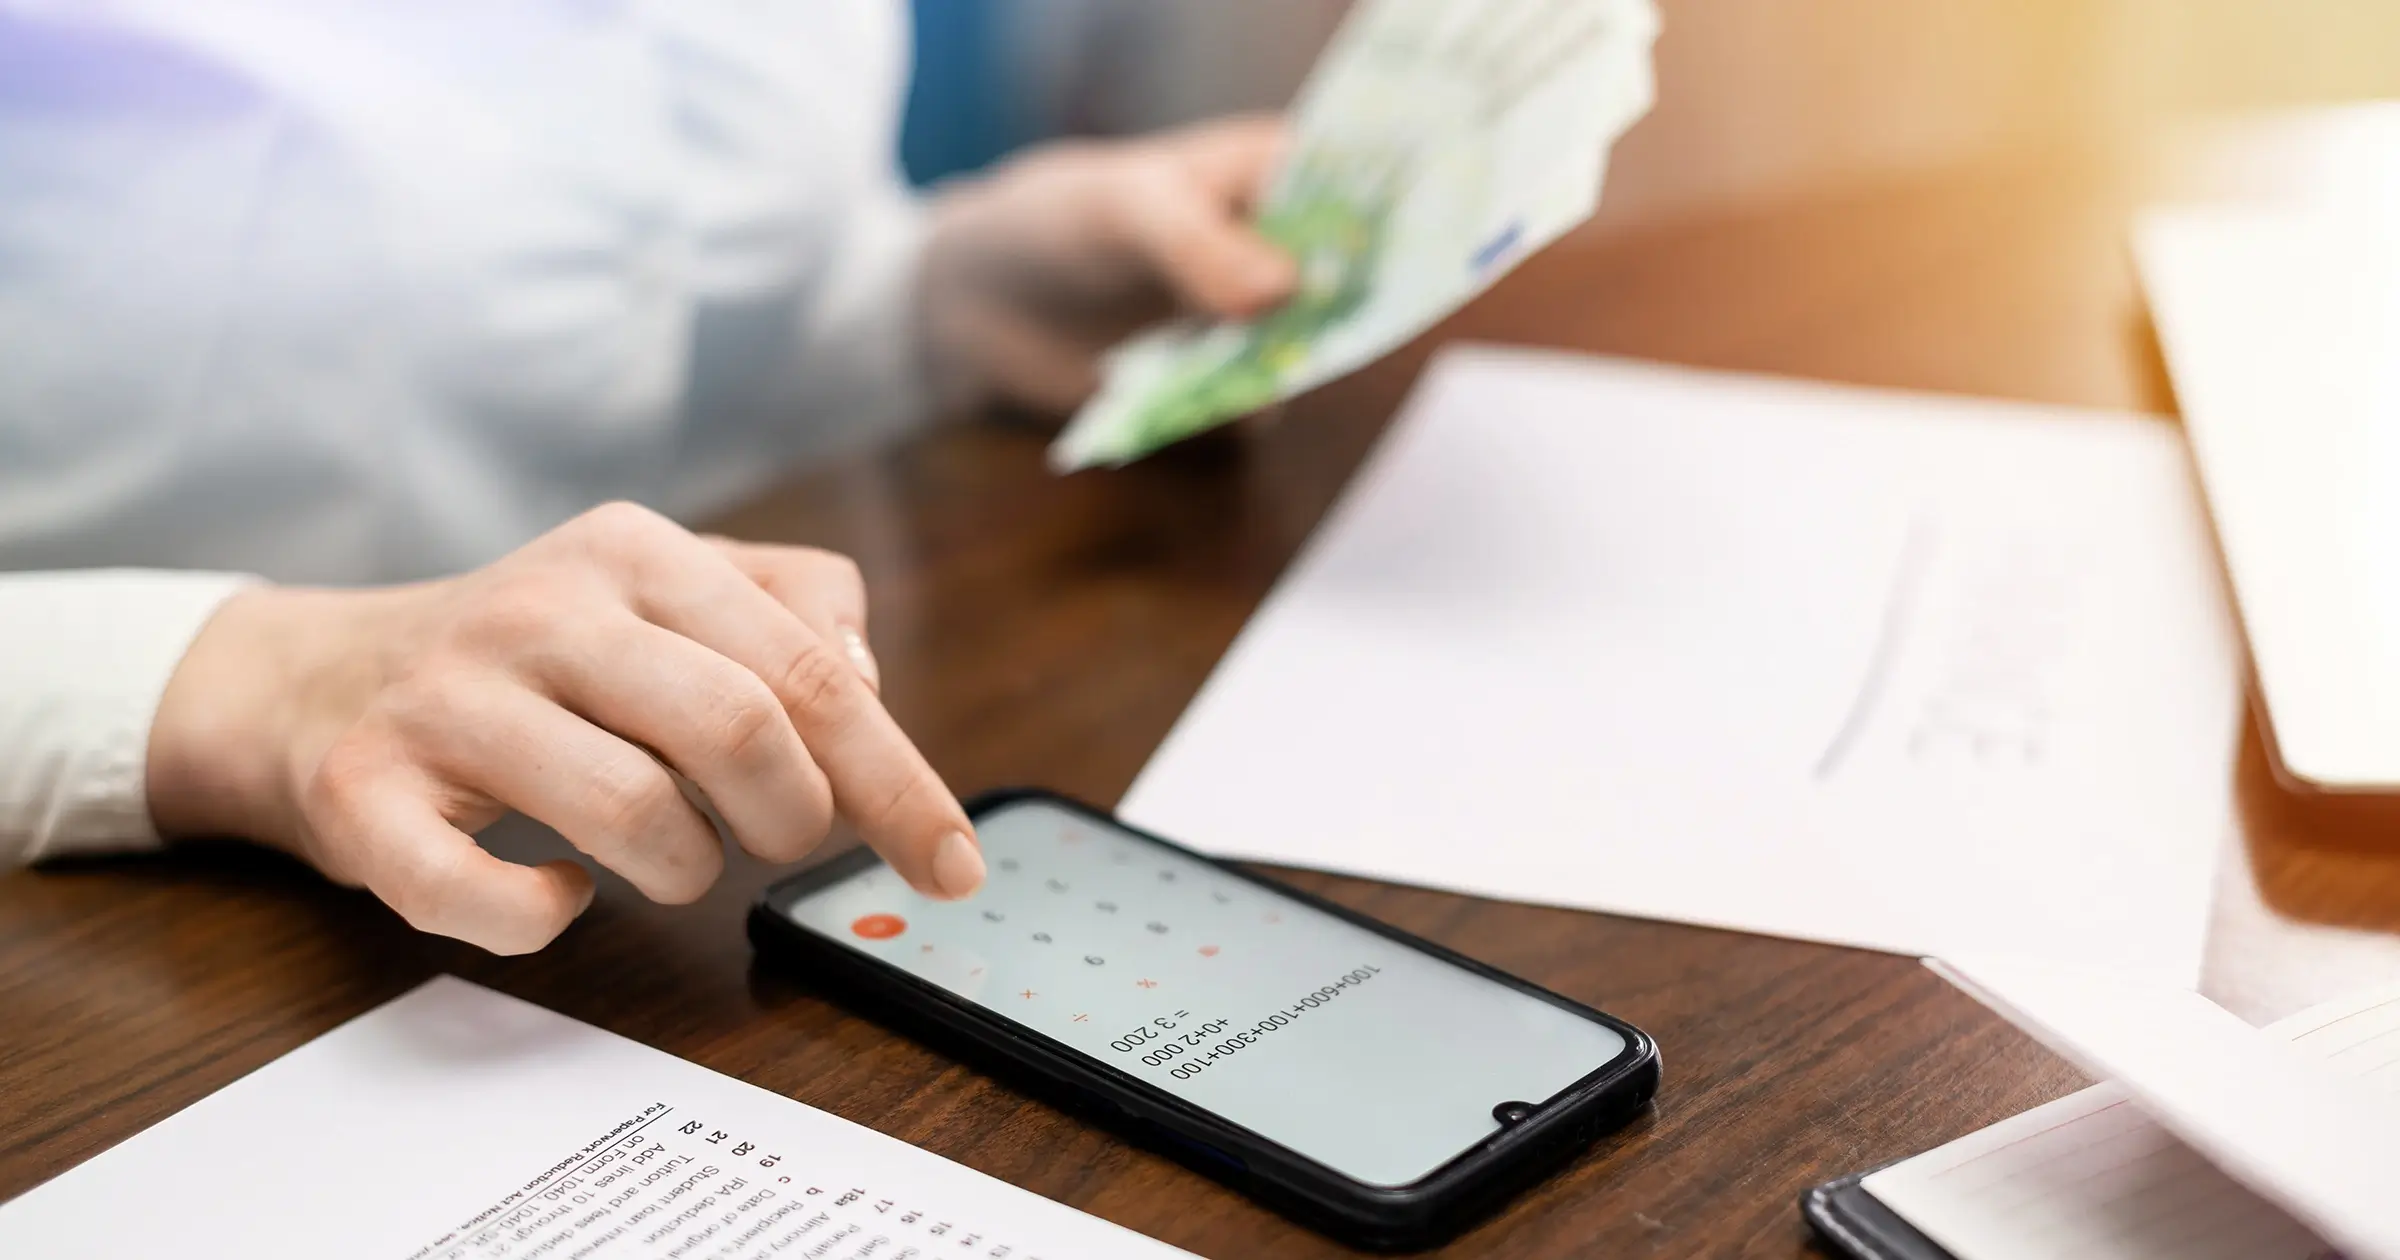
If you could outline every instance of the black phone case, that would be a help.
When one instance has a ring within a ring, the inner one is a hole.
[[[878,861],[863,848],[767,888],[749,915],[749,934],[762,959],[787,964],[790,974],[834,992],[863,1012],[1171,1158],[1348,1244],[1384,1251],[1416,1250],[1444,1242],[1642,1111],[1657,1089],[1661,1064],[1654,1041],[1632,1025],[1301,890],[1192,852],[1072,799],[1036,789],[1010,789],[983,794],[966,803],[973,818],[1020,800],[1038,799],[1106,823],[1501,984],[1526,992],[1618,1031],[1627,1050],[1539,1108],[1415,1183],[1391,1189],[1358,1182],[1094,1058],[924,981],[798,927],[783,912],[793,900]]]
[[[1860,1182],[1871,1173],[1860,1173],[1809,1189],[1801,1198],[1802,1215],[1826,1245],[1855,1260],[1955,1260],[1949,1252],[1928,1239],[1867,1191]]]

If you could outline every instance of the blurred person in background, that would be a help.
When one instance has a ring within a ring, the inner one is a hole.
[[[875,700],[856,570],[820,553],[702,541],[647,509],[590,505],[630,498],[685,520],[757,491],[812,456],[990,398],[1064,409],[1094,387],[1096,354],[1139,323],[1184,308],[1241,316],[1289,291],[1291,264],[1243,224],[1278,137],[1272,121],[1238,120],[1130,142],[1041,149],[920,202],[894,176],[894,131],[908,54],[897,4],[675,0],[620,6],[454,0],[84,4],[0,0],[0,570],[148,567],[0,577],[0,864],[233,831],[276,844],[382,896],[418,925],[512,951],[549,940],[590,896],[581,871],[500,864],[467,838],[505,806],[533,814],[660,900],[689,900],[712,880],[723,856],[658,760],[699,785],[747,849],[788,860],[843,812],[922,889],[954,896],[981,878],[963,813]],[[398,582],[485,566],[468,576],[382,590],[312,591],[163,568],[239,571],[283,582]]]
[[[1148,133],[1225,115],[1280,109],[1289,101],[1352,6],[1351,0],[913,0],[917,70],[903,127],[903,163],[919,182],[981,168],[1023,146],[1059,135],[1118,136]]]
[[[1273,302],[1291,284],[1290,264],[1244,226],[1245,207],[1272,156],[1274,125],[1255,118],[1120,143],[1039,151],[919,202],[896,177],[896,131],[909,59],[901,5],[702,0],[619,6],[346,0],[86,5],[0,0],[0,465],[0,569],[138,564],[238,568],[290,580],[407,580],[484,563],[601,500],[630,497],[687,520],[759,490],[808,457],[920,420],[943,404],[996,395],[1062,408],[1089,390],[1094,353],[1171,302],[1233,315]]]

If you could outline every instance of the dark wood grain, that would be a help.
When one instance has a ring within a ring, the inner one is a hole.
[[[2060,157],[1987,164],[1569,238],[1423,344],[1295,405],[1284,418],[1114,474],[1054,479],[1041,469],[1041,435],[994,424],[954,426],[826,468],[723,523],[728,532],[849,550],[869,573],[890,705],[958,790],[1037,782],[1106,804],[1120,794],[1368,447],[1437,341],[1479,337],[1904,388],[2155,409],[2171,405],[2122,252],[2121,228],[2140,186],[2117,162]],[[1186,1172],[865,1022],[752,962],[741,915],[773,872],[741,858],[699,905],[655,907],[611,879],[587,917],[542,954],[505,960],[411,933],[375,903],[265,854],[229,846],[0,877],[0,1197],[21,1192],[432,974],[449,970],[868,1125],[1046,1195],[1211,1257],[1321,1257],[1341,1250]],[[1460,1256],[1791,1255],[1806,1247],[1793,1199],[1809,1183],[1917,1151],[2069,1090],[2078,1075],[1907,959],[1695,928],[1514,905],[1304,873],[1299,884],[1636,1021],[1662,1043],[1667,1081],[1654,1112],[1441,1253]],[[2324,819],[2276,788],[2255,748],[2242,773],[2262,903],[2220,922],[2217,958],[2241,961],[2245,997],[2272,1007],[2307,989],[2321,933],[2338,931],[2376,967],[2392,958],[2400,882],[2383,815]],[[502,837],[506,852],[540,848],[539,838]]]

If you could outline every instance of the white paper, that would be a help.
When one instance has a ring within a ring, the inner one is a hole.
[[[1961,1260],[2045,1260],[2068,1254],[2098,1260],[2326,1260],[2332,1249],[2285,1212],[2236,1181],[2145,1113],[2116,1083],[2091,1087],[1872,1174],[1863,1183],[1869,1193]],[[2400,986],[2388,985],[2311,1008],[2259,1031],[2376,1089],[2400,1095]]]
[[[1131,821],[1214,852],[1494,896],[1912,952],[2037,948],[2187,983],[2196,981],[2213,865],[2226,826],[2239,695],[2235,648],[2182,446],[2170,426],[2145,418],[1733,376],[1533,352],[1478,349],[1445,353],[1306,551],[1242,634],[1122,803]]]
[[[2287,1040],[2255,1030],[2196,993],[2050,963],[1993,957],[1946,960],[1930,964],[2028,1033],[2088,1071],[2112,1079],[2149,1117],[2216,1168],[2285,1211],[2356,1260],[2400,1260],[2400,1094],[2367,1082]]]
[[[2400,785],[2400,620],[2400,321],[2400,104],[2330,112],[2320,120],[2288,119],[2240,137],[2246,156],[2285,167],[2291,196],[2153,211],[2137,225],[2136,254],[2235,588],[2281,763],[2297,778],[2333,789],[2381,789]]]
[[[574,1260],[749,1260],[773,1255],[823,1260],[936,1256],[989,1260],[1186,1256],[1181,1252],[783,1097],[467,982],[443,977],[310,1043],[0,1209],[0,1255],[53,1258],[187,1257]]]

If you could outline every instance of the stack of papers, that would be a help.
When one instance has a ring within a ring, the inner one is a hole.
[[[2400,225],[2400,102],[2267,116],[2208,128],[2201,147],[2216,201],[2151,210],[2136,224],[2135,250],[2248,636],[2280,771],[2301,784],[2331,790],[2388,790],[2400,784],[2400,596]],[[2071,1254],[2107,1260],[2400,1260],[2400,987],[2384,985],[2254,1030],[2196,994],[2049,963],[1961,957],[1934,967],[2059,1053],[2109,1081],[1864,1177],[1860,1189],[1960,1260],[2028,1260]]]
[[[2321,1005],[2257,1031],[2194,994],[2015,960],[1986,960],[1935,965],[1963,987],[2079,1065],[2114,1079],[1867,1176],[1865,1190],[1961,1260],[2048,1260],[2059,1255],[2121,1260],[2323,1260],[2337,1243],[2352,1260],[2395,1260],[2400,1245],[2400,985]]]
[[[2171,425],[2149,418],[1721,375],[1544,353],[1471,348],[1442,355],[1340,504],[1239,638],[1121,805],[1130,821],[1215,853],[1502,897],[1924,954],[2030,951],[2196,984],[2216,856],[2226,833],[2240,691],[2234,641],[2183,446]]]

